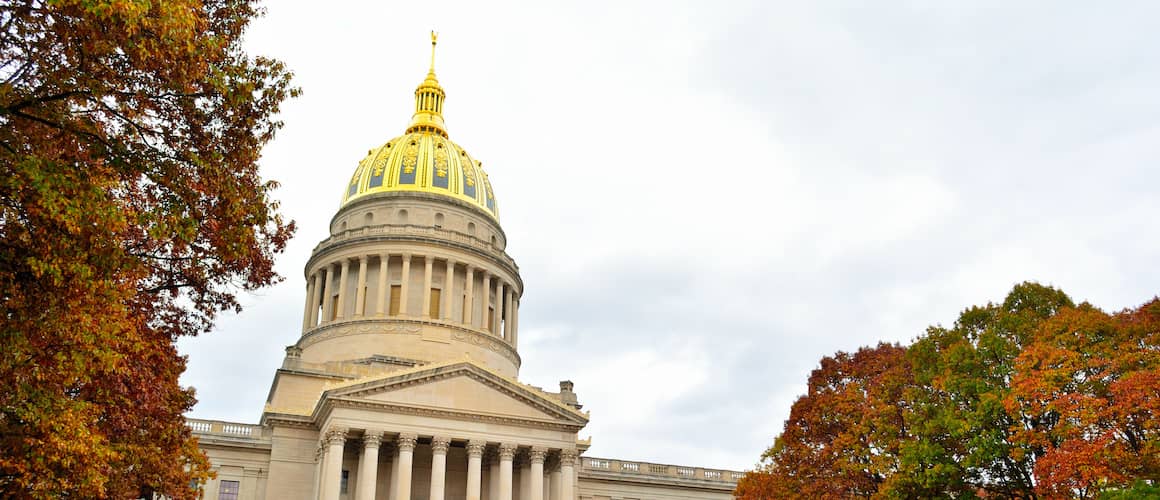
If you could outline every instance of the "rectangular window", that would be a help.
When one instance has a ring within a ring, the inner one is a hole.
[[[400,311],[401,285],[390,285],[390,294],[389,316],[398,316]]]
[[[495,310],[493,306],[489,305],[488,310],[486,322],[484,326],[484,330],[491,331],[493,326],[493,321]]]
[[[465,294],[462,301],[463,321],[469,325],[472,320],[470,308]]]
[[[363,287],[361,311],[365,314],[367,313],[367,309],[366,309],[369,287]]]
[[[432,288],[430,291],[430,297],[429,316],[433,319],[440,319],[441,289]]]
[[[332,298],[330,321],[335,321],[338,317],[338,309],[339,297],[336,293]]]
[[[240,487],[240,481],[221,480],[219,484],[219,491],[218,500],[237,500],[238,498]]]
[[[340,494],[348,494],[349,474],[349,470],[342,470],[341,473],[340,490]]]

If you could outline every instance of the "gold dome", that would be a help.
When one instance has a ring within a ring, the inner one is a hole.
[[[435,76],[433,64],[436,35],[432,32],[432,64],[427,76],[415,91],[416,106],[412,121],[405,134],[369,151],[367,156],[360,162],[343,196],[343,205],[361,197],[381,192],[421,192],[450,197],[474,205],[498,221],[498,209],[490,183],[479,162],[475,160],[462,148],[450,140],[444,126],[442,111],[445,94]]]

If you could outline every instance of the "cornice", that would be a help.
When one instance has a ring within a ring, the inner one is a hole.
[[[522,364],[522,360],[516,349],[509,344],[489,334],[446,322],[420,319],[375,318],[345,321],[324,325],[313,329],[303,334],[296,345],[300,348],[305,348],[326,340],[351,335],[376,334],[403,334],[418,335],[422,330],[420,325],[429,325],[450,330],[454,340],[486,348],[506,358],[518,367]]]

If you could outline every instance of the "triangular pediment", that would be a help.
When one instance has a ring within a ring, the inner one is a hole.
[[[435,410],[448,413],[556,424],[570,426],[584,426],[588,416],[559,402],[547,394],[497,374],[468,361],[453,364],[420,368],[327,390],[322,398],[338,402],[357,402],[367,405],[380,405],[384,407]]]

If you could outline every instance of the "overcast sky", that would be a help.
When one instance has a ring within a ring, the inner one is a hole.
[[[263,174],[283,184],[276,194],[300,231],[277,265],[286,282],[243,299],[246,311],[222,318],[216,332],[180,344],[190,363],[183,382],[199,389],[193,416],[256,423],[284,349],[300,336],[306,260],[337,208],[346,182],[365,152],[404,132],[413,108],[413,92],[426,73],[430,28],[440,32],[436,74],[448,95],[445,112],[450,137],[482,161],[495,188],[508,241],[527,287],[521,305],[521,380],[551,390],[568,378],[593,419],[580,436],[593,435],[592,456],[738,469],[750,468],[772,442],[821,356],[883,341],[908,342],[933,323],[949,324],[965,306],[1000,300],[1015,283],[1028,279],[1051,284],[1109,311],[1140,304],[1160,292],[1160,29],[1160,4],[1068,2],[730,2],[331,2],[276,0],[249,33],[249,51],[286,61],[305,94],[283,106],[285,127],[264,152]]]

